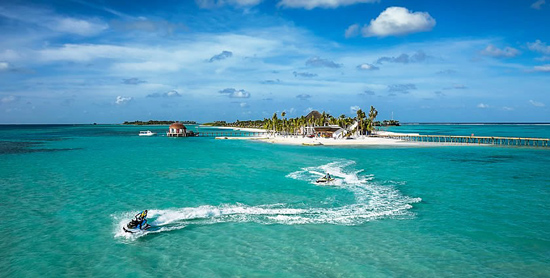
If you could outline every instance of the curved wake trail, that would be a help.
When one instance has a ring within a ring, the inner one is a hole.
[[[336,177],[335,181],[330,185],[350,191],[354,194],[355,202],[351,204],[333,208],[295,208],[286,204],[277,204],[254,206],[249,206],[237,203],[231,205],[190,207],[177,209],[157,210],[149,210],[149,223],[154,227],[146,231],[134,234],[125,233],[122,228],[134,214],[129,212],[119,215],[113,216],[117,222],[115,236],[135,239],[147,234],[181,229],[190,224],[201,225],[230,222],[252,222],[264,224],[282,224],[286,225],[311,224],[357,225],[376,219],[391,217],[410,216],[414,215],[410,210],[413,203],[421,202],[421,198],[414,198],[403,195],[396,188],[378,185],[372,182],[374,175],[362,175],[363,170],[353,170],[354,161],[342,160],[315,167],[309,167],[290,173],[285,177],[311,183],[317,185],[314,181],[327,172]]]

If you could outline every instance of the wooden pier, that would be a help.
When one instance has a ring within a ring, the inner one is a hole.
[[[495,145],[506,146],[516,146],[539,147],[550,147],[550,139],[546,138],[531,138],[509,137],[497,137],[475,136],[462,136],[440,135],[403,135],[393,134],[391,135],[372,135],[375,137],[397,139],[406,141],[419,142],[463,144]]]

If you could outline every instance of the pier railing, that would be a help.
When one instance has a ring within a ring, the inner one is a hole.
[[[404,135],[393,134],[389,135],[373,135],[376,137],[396,139],[407,141],[419,142],[442,143],[469,144],[515,146],[547,147],[550,147],[550,139],[546,138],[531,138],[509,137],[499,137],[477,136],[462,136],[440,135]]]

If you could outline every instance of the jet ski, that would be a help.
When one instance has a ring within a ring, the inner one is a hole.
[[[144,231],[150,228],[152,226],[147,223],[146,215],[147,217],[147,209],[142,212],[137,214],[134,219],[133,219],[124,227],[123,228],[124,231],[130,233],[136,233],[140,231]]]
[[[319,178],[317,181],[316,179],[316,183],[328,183],[335,180],[335,178],[330,177],[326,178],[328,177],[323,177]]]

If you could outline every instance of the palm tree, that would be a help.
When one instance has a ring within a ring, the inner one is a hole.
[[[272,128],[274,131],[275,132],[276,132],[277,124],[277,113],[274,113],[272,117]]]
[[[363,120],[366,116],[364,112],[360,109],[358,109],[357,112],[357,117],[358,125],[357,129],[359,130],[359,135],[362,135],[363,133],[363,128],[364,120]]]
[[[369,134],[373,131],[373,125],[376,118],[378,114],[378,111],[372,106],[371,105],[369,115],[369,119],[368,123],[367,130]]]
[[[286,131],[286,119],[284,117],[286,116],[286,112],[284,110],[281,114],[282,120],[283,121],[282,124],[282,129],[285,133]]]

